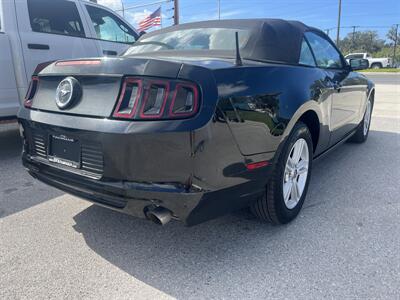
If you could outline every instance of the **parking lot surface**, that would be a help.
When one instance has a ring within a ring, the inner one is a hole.
[[[24,171],[19,159],[21,146],[17,126],[13,124],[0,126],[0,299],[34,298],[153,299],[175,298],[182,299],[226,298],[239,299],[284,298],[296,299],[335,298],[339,299],[370,298],[400,299],[400,77],[396,75],[369,76],[377,81],[375,106],[369,139],[365,144],[345,144],[315,163],[308,196],[300,216],[293,222],[285,226],[273,226],[259,222],[248,211],[241,211],[188,229],[176,221],[164,227],[92,205],[35,181]]]

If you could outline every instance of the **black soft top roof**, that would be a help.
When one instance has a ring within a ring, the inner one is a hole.
[[[145,35],[144,38],[172,31],[196,28],[223,28],[246,29],[252,32],[248,42],[241,50],[241,54],[243,58],[265,61],[272,61],[293,64],[297,64],[299,59],[304,32],[309,30],[321,32],[323,34],[320,30],[310,27],[298,21],[288,21],[280,19],[238,19],[234,20],[219,20],[188,23],[170,27],[152,32]],[[236,38],[232,35],[232,39]]]

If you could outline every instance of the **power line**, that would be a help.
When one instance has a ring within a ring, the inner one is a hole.
[[[134,9],[150,6],[158,4],[162,4],[171,2],[174,0],[161,0],[163,1],[158,1],[150,3],[138,5],[127,7],[122,8],[124,9],[115,10],[118,11],[124,11]]]

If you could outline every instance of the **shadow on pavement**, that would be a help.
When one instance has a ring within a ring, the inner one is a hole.
[[[171,222],[164,227],[160,227],[148,221],[138,219],[92,205],[74,217],[76,223],[75,230],[82,234],[89,247],[106,260],[138,279],[172,296],[181,298],[229,296],[229,289],[248,291],[252,289],[256,281],[262,284],[265,279],[290,278],[280,273],[294,266],[313,269],[313,264],[298,256],[303,253],[305,258],[314,256],[303,252],[318,251],[320,245],[312,246],[328,237],[327,244],[331,243],[332,239],[327,232],[331,232],[332,225],[343,223],[343,219],[350,222],[356,222],[359,215],[353,211],[361,204],[364,208],[374,204],[387,183],[387,172],[397,172],[400,161],[396,165],[391,156],[399,145],[399,135],[385,132],[371,131],[368,141],[364,144],[345,144],[315,163],[309,191],[302,213],[294,222],[285,226],[273,226],[259,222],[248,211],[242,211],[202,224],[188,228],[177,222]],[[219,282],[219,273],[223,279],[229,278],[231,282]],[[316,267],[315,272],[322,272],[324,268]],[[360,214],[368,218],[369,210]],[[400,180],[399,173],[392,181]],[[396,189],[388,192],[396,194]],[[284,281],[275,283],[284,285]],[[296,283],[303,278],[296,278]],[[351,215],[347,220],[345,214]]]
[[[64,193],[45,185],[32,178],[23,167],[20,159],[22,146],[22,142],[19,133],[18,128],[16,124],[0,124],[2,127],[0,134],[0,218],[16,213],[56,197]]]

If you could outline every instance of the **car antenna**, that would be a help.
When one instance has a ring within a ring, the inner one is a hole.
[[[240,53],[239,42],[239,36],[238,32],[235,32],[236,51],[236,60],[235,62],[236,66],[241,66],[243,65]]]

